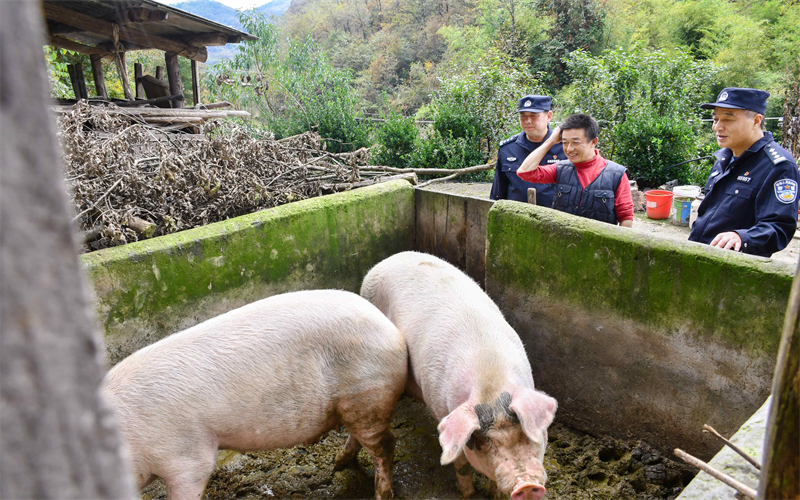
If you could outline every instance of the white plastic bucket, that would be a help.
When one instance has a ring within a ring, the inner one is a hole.
[[[700,194],[701,190],[700,186],[687,185],[683,186],[677,186],[673,188],[673,195],[676,197],[696,199]]]

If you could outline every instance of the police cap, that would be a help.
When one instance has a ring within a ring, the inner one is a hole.
[[[712,109],[716,107],[740,109],[750,110],[762,115],[766,114],[767,100],[770,94],[764,90],[747,88],[725,88],[720,93],[716,102],[701,104],[700,107],[704,109]]]
[[[519,102],[518,109],[519,112],[526,112],[539,113],[551,110],[551,98],[548,96],[532,95],[528,95],[521,98]]]

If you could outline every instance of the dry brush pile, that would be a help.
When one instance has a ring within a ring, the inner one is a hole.
[[[100,249],[195,227],[333,191],[357,187],[365,178],[374,180],[391,175],[379,167],[367,167],[370,151],[363,149],[350,153],[335,154],[326,151],[322,140],[317,134],[309,133],[281,140],[253,138],[244,128],[225,121],[210,121],[204,124],[201,135],[172,134],[162,131],[116,110],[79,103],[59,118],[59,134],[64,150],[65,175],[88,250]]]

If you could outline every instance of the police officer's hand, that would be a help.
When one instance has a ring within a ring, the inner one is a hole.
[[[740,235],[734,231],[724,232],[717,235],[709,245],[725,249],[732,249],[735,251],[739,251],[741,247],[742,243]]]

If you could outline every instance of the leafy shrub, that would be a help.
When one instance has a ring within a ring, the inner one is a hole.
[[[672,114],[665,116],[661,116],[651,109],[644,109],[628,116],[627,120],[616,128],[615,133],[616,151],[614,160],[629,169],[629,177],[638,181],[644,186],[658,186],[672,179],[678,179],[683,183],[689,179],[689,166],[666,169],[693,157],[696,151],[696,134],[694,128],[681,116]]]
[[[412,152],[408,157],[409,166],[419,168],[463,168],[486,163],[496,151],[498,143],[511,132],[519,129],[516,102],[522,95],[542,92],[542,85],[523,68],[506,59],[496,57],[474,64],[459,72],[452,71],[441,80],[441,88],[434,94],[431,104],[420,110],[430,115],[434,123],[418,135]],[[487,180],[485,172],[459,178],[465,180]]]
[[[328,141],[328,147],[334,151],[350,150],[367,145],[368,127],[358,120],[358,98],[351,73],[333,67],[321,49],[310,37],[302,41],[290,41],[284,55],[279,52],[278,30],[262,13],[250,11],[240,14],[240,19],[245,30],[259,37],[256,41],[240,43],[239,51],[233,58],[221,61],[207,73],[207,84],[215,99],[227,100],[254,113],[254,118],[262,122],[279,138],[315,129]]]
[[[372,156],[373,163],[397,168],[408,168],[408,156],[413,152],[418,133],[414,117],[403,117],[400,113],[393,111],[375,132],[373,137],[376,148]]]

